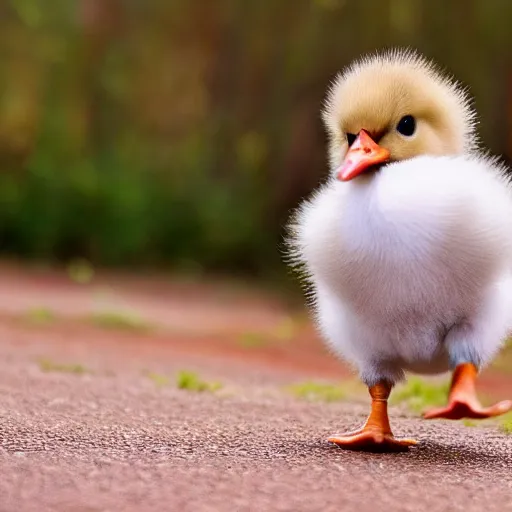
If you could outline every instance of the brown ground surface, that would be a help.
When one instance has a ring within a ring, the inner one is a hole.
[[[391,410],[396,434],[418,437],[420,446],[403,455],[348,453],[324,442],[328,435],[363,422],[367,404],[359,398],[349,402],[311,403],[292,398],[282,388],[284,384],[309,378],[338,378],[350,374],[326,353],[301,314],[290,310],[277,296],[246,291],[240,286],[211,282],[200,284],[152,277],[100,276],[87,286],[74,284],[62,273],[2,265],[0,275],[0,511],[353,511],[512,511],[512,436],[502,435],[496,427],[468,428],[459,423],[425,422],[396,407]],[[105,328],[90,321],[91,311],[134,311],[152,324],[152,332]],[[222,381],[224,388],[216,393],[197,393],[175,389],[174,374],[183,369],[195,370],[205,379]],[[501,399],[511,390],[512,378],[505,372],[492,371],[482,376],[482,391]],[[53,321],[37,322],[38,315],[27,314],[34,308],[45,308],[57,315]],[[169,385],[159,386],[146,372],[170,377]],[[81,364],[85,373],[65,367],[51,369],[55,364]],[[51,368],[41,366],[43,358]]]

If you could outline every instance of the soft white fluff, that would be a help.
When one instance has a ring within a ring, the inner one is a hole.
[[[489,362],[512,327],[512,188],[504,177],[504,170],[491,159],[478,155],[475,128],[476,117],[467,94],[452,78],[444,76],[433,64],[411,51],[394,50],[361,59],[340,74],[330,89],[323,115],[329,138],[329,153],[332,171],[342,163],[348,150],[346,133],[357,134],[362,129],[377,137],[378,143],[389,151],[394,162],[344,184],[333,178],[301,206],[292,224],[292,258],[306,273],[318,322],[330,346],[359,369],[362,378],[369,386],[382,379],[394,383],[402,378],[407,370],[422,373],[443,373],[461,362],[471,362],[480,367]],[[417,125],[414,136],[403,136],[395,128],[403,115],[414,115]]]
[[[447,371],[457,363],[470,361],[481,367],[491,359],[512,327],[512,191],[501,169],[489,159],[468,155],[454,156],[421,156],[390,164],[377,171],[345,183],[332,179],[299,209],[292,227],[295,262],[304,266],[315,297],[314,306],[321,330],[333,349],[358,368],[363,380],[369,385],[385,379],[393,383],[403,378],[405,371],[430,374]]]

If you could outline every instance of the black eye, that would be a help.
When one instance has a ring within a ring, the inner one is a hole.
[[[397,131],[401,134],[409,137],[413,135],[415,131],[416,127],[416,122],[414,117],[410,115],[405,115],[407,116],[402,117],[396,127]]]
[[[357,137],[357,135],[351,133],[347,133],[346,136],[349,147],[350,146],[353,144]]]

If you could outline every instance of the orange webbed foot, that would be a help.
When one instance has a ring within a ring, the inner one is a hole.
[[[423,417],[426,419],[446,419],[457,420],[465,418],[476,419],[483,419],[490,418],[504,414],[512,410],[512,401],[508,400],[502,401],[489,407],[483,407],[476,401],[472,402],[461,400],[453,400],[445,407],[432,409],[424,413]]]
[[[436,408],[426,412],[423,416],[426,419],[445,419],[458,420],[463,418],[478,419],[483,419],[490,418],[504,414],[512,410],[512,400],[506,400],[489,407],[483,407],[478,400],[476,393],[476,386],[477,370],[476,366],[470,363],[465,363],[460,365],[455,369],[452,381],[448,405],[444,407]]]
[[[410,439],[396,439],[391,432],[387,433],[385,432],[367,429],[363,428],[357,431],[330,437],[328,441],[335,444],[344,449],[377,452],[403,452],[408,450],[410,446],[416,445],[417,441]]]
[[[410,439],[398,439],[393,436],[389,423],[387,408],[387,402],[392,386],[386,382],[382,382],[369,388],[372,401],[370,414],[364,426],[355,431],[340,435],[331,436],[328,441],[335,444],[344,449],[379,452],[400,452],[407,451],[409,447],[417,444],[417,441]]]

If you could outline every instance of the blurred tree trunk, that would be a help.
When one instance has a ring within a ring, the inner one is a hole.
[[[236,138],[235,111],[237,96],[240,92],[238,86],[242,63],[240,58],[241,46],[238,42],[243,35],[247,22],[236,2],[229,0],[224,0],[220,4],[215,17],[210,19],[213,36],[211,40],[214,45],[213,59],[210,68],[207,85],[210,95],[212,131],[211,136],[211,142],[214,149],[214,159],[210,171],[217,179],[226,179],[233,171],[233,143]]]
[[[0,58],[1,62],[0,73],[0,164],[4,170],[21,173],[21,169],[30,156],[35,145],[43,108],[43,86],[46,73],[44,59],[38,46],[41,36],[40,31],[35,28],[30,30],[24,25],[23,21],[10,10],[8,4],[2,4],[0,8]]]
[[[109,48],[110,43],[118,36],[122,27],[123,17],[123,5],[121,0],[81,0],[78,9],[78,21],[82,31],[75,62],[77,66],[72,75],[73,85],[72,89],[73,95],[70,104],[74,117],[70,120],[70,126],[77,128],[76,138],[79,148],[86,151],[101,150],[102,146],[108,141],[108,134],[104,132],[104,125],[103,121],[105,110],[109,108],[103,100],[103,93],[99,78],[103,62]]]

